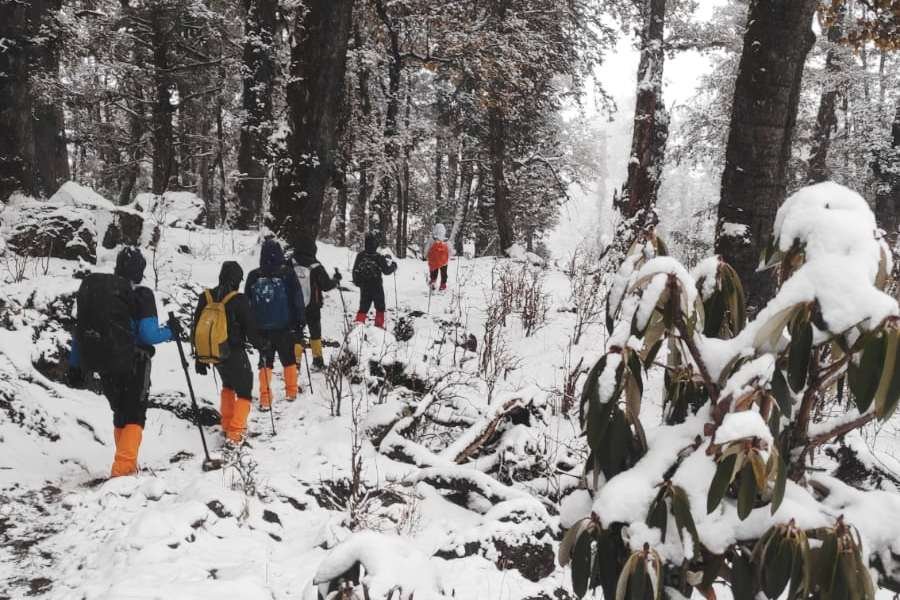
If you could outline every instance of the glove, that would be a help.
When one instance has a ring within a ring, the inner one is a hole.
[[[79,367],[71,366],[67,369],[66,378],[66,382],[68,386],[74,389],[82,389],[85,385],[85,379],[83,371]]]
[[[184,339],[184,329],[181,324],[177,319],[169,319],[168,325],[174,337],[176,337],[180,339]]]
[[[333,277],[333,281],[337,284],[339,284],[342,280],[342,276],[340,272],[336,269]]]
[[[208,366],[204,363],[197,361],[195,364],[195,372],[199,375],[203,376],[207,375],[208,371]]]

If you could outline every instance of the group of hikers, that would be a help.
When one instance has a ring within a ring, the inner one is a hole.
[[[70,387],[84,387],[87,378],[97,373],[113,413],[115,453],[110,477],[136,474],[149,397],[151,364],[155,345],[174,340],[191,339],[196,374],[207,375],[212,366],[220,379],[220,423],[228,448],[243,445],[252,404],[253,372],[247,352],[248,345],[258,351],[259,410],[271,411],[273,396],[272,382],[276,353],[283,369],[284,399],[293,402],[302,391],[299,381],[299,361],[309,346],[315,369],[324,369],[321,311],[326,293],[341,285],[342,275],[336,268],[332,276],[318,260],[315,242],[298,243],[287,257],[279,241],[268,236],[261,245],[259,266],[248,274],[242,291],[243,269],[235,260],[222,263],[217,285],[200,293],[188,333],[171,312],[165,324],[160,323],[153,291],[142,283],[147,261],[138,248],[127,246],[118,253],[113,274],[93,273],[85,277],[78,291],[76,324],[69,355],[67,378]],[[352,268],[353,282],[359,288],[360,300],[355,323],[365,323],[374,304],[374,325],[384,329],[386,308],[383,276],[395,273],[398,265],[387,256],[378,253],[379,235],[369,232]],[[446,288],[450,252],[443,225],[437,225],[426,254],[432,291],[440,272],[442,290]]]

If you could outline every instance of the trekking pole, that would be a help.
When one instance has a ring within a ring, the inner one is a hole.
[[[308,379],[310,394],[314,393],[312,381],[311,376],[311,372],[309,364],[309,360],[306,354],[306,349],[303,345],[303,350],[302,361],[305,362]]]
[[[185,373],[188,389],[197,426],[199,430],[205,457],[202,467],[203,472],[215,470],[221,468],[222,464],[220,460],[211,458],[208,449],[200,418],[200,414],[199,407],[197,403],[188,369],[189,365],[179,337],[173,336],[177,346],[182,366]],[[173,312],[168,312],[169,323],[175,322],[176,318]]]
[[[349,331],[350,327],[349,320],[344,297],[340,282],[339,282],[337,286],[338,292],[339,290],[339,295],[341,299],[345,323],[345,331]],[[335,273],[338,273],[337,269],[335,269]]]
[[[395,294],[395,310],[399,319],[399,301],[397,281],[396,269],[393,274]]]
[[[274,419],[274,393],[271,385],[271,381],[268,369],[262,352],[260,352],[260,368],[263,372],[266,379],[266,383],[270,396],[270,400],[269,411],[272,428],[272,435],[276,436],[276,431]]]

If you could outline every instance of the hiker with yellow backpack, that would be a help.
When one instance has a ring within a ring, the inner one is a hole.
[[[259,335],[248,298],[239,291],[244,272],[237,262],[225,261],[221,268],[218,286],[204,291],[200,296],[194,314],[192,333],[196,373],[206,376],[209,366],[214,366],[221,378],[222,386],[220,401],[221,425],[228,444],[238,445],[243,441],[251,408],[253,373],[246,351],[247,342],[263,353],[268,343]]]

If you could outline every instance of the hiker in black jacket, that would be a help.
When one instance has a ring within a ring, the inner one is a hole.
[[[110,477],[136,474],[138,470],[137,460],[145,423],[150,385],[151,362],[154,351],[153,346],[171,340],[183,332],[177,320],[163,326],[159,324],[155,297],[151,288],[140,286],[147,263],[139,249],[125,246],[118,254],[113,277],[101,274],[91,274],[86,277],[79,292],[78,330],[85,329],[83,335],[89,335],[98,322],[114,319],[108,297],[98,288],[99,297],[108,298],[101,303],[89,291],[94,281],[120,282],[126,291],[127,301],[125,320],[129,320],[133,333],[131,348],[119,348],[116,343],[122,339],[79,339],[80,333],[76,331],[69,357],[68,382],[73,387],[83,387],[86,370],[100,373],[103,391],[113,412],[115,454]],[[133,362],[121,370],[112,370],[112,364],[117,357],[130,356]],[[98,356],[104,352],[112,353],[99,358],[105,364],[97,364]],[[86,303],[81,307],[83,292]],[[94,324],[86,324],[93,318]]]
[[[208,365],[198,353],[199,348],[208,353],[210,349],[197,338],[196,334],[201,315],[210,302],[224,303],[227,327],[227,348],[220,351],[216,348],[214,352],[218,356],[221,352],[225,356],[215,362],[215,367],[221,379],[222,385],[220,400],[221,425],[228,442],[239,444],[243,439],[251,406],[253,374],[245,346],[250,343],[262,353],[267,343],[259,335],[247,296],[239,292],[244,272],[237,262],[225,261],[221,268],[217,287],[205,291],[200,296],[194,313],[192,335],[198,360],[194,363],[196,372],[201,375],[207,375]]]
[[[335,270],[334,278],[330,276],[324,266],[318,261],[316,244],[312,241],[304,241],[297,245],[293,255],[294,268],[306,303],[305,312],[305,319],[310,335],[309,345],[312,351],[314,367],[321,369],[325,367],[323,355],[322,339],[321,309],[324,303],[324,293],[332,290],[339,285],[342,279],[340,272]],[[304,351],[301,345],[299,352]]]
[[[294,401],[300,391],[294,342],[302,333],[304,326],[304,303],[300,286],[294,271],[286,262],[281,245],[272,238],[264,240],[261,248],[260,267],[251,271],[247,278],[245,290],[253,310],[260,336],[267,342],[266,350],[261,352],[259,372],[260,394],[260,409],[265,412],[271,409],[272,396],[271,382],[276,352],[284,369],[285,397],[288,401]]]
[[[364,245],[364,251],[357,254],[352,272],[354,284],[360,288],[360,299],[359,310],[354,321],[365,324],[369,310],[374,303],[376,312],[375,317],[375,326],[384,329],[385,315],[386,306],[382,275],[389,275],[397,271],[397,265],[386,256],[377,253],[378,243],[378,236],[374,233],[368,233],[365,238]]]

